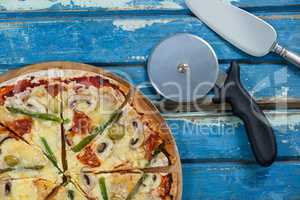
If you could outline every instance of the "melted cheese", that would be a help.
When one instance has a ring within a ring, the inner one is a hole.
[[[71,191],[73,191],[74,196],[74,200],[84,200],[88,199],[80,192],[79,193],[79,189],[78,189],[71,183],[68,184],[68,185],[64,187],[65,189],[66,196],[68,197],[71,194],[67,194]],[[64,198],[67,199],[69,200],[69,198]]]
[[[60,123],[44,120],[42,119],[32,118],[33,122],[31,132],[24,135],[23,134],[23,138],[30,144],[39,148],[43,151],[45,151],[43,143],[41,141],[41,137],[44,137],[48,143],[51,149],[54,153],[58,161],[61,161],[61,136]],[[28,90],[24,92],[9,98],[7,98],[7,102],[11,100],[9,99],[20,98],[21,102],[25,99],[35,98],[43,104],[47,105],[48,110],[51,114],[51,109],[54,110],[49,105],[49,100],[54,99],[45,89],[43,85],[38,87],[31,89],[33,90]],[[0,122],[6,122],[13,121],[17,119],[21,119],[26,116],[22,114],[15,114],[8,111],[4,106],[0,106]],[[59,166],[61,168],[61,162],[58,162]],[[17,108],[23,105],[16,105]]]
[[[0,168],[3,169],[9,167],[4,159],[5,156],[10,155],[14,156],[19,159],[19,163],[15,166],[16,170],[9,172],[0,175],[0,180],[2,176],[3,177],[18,178],[39,177],[43,177],[53,181],[57,181],[58,177],[57,171],[39,149],[33,147],[19,140],[12,139],[8,139],[0,145],[1,150],[0,159]],[[24,167],[38,166],[37,165],[45,166],[40,170],[25,170]]]
[[[148,163],[145,157],[146,153],[144,149],[143,145],[136,149],[130,148],[130,142],[134,134],[134,131],[132,125],[132,121],[137,119],[137,113],[129,106],[127,105],[125,114],[121,118],[119,122],[126,126],[126,132],[123,138],[119,140],[114,140],[113,143],[112,153],[104,159],[99,158],[101,163],[101,167],[93,168],[94,171],[107,171],[117,169],[144,168]],[[68,160],[69,168],[71,170],[75,173],[79,173],[80,171],[85,165],[79,162],[76,156],[76,154],[69,149],[67,152],[67,156]],[[108,133],[109,128],[107,128],[102,135],[98,135],[92,142],[91,145],[96,154],[97,145],[103,141],[109,139]],[[76,142],[78,142],[83,138],[76,138],[75,136]]]
[[[114,173],[112,174],[99,174],[95,175],[89,174],[89,177],[93,185],[89,187],[88,187],[81,181],[80,176],[79,174],[73,174],[73,178],[75,178],[75,180],[80,186],[88,195],[88,196],[93,198],[97,198],[97,200],[103,200],[103,196],[102,198],[99,182],[99,179],[103,177],[105,180],[105,184],[107,191],[107,192],[109,199],[126,199],[126,198],[133,189],[142,175],[142,174],[138,173],[126,174]]]
[[[58,161],[59,166],[61,166],[61,155],[61,146],[60,123],[48,121],[46,122],[38,119],[34,121],[32,129],[32,134],[30,140],[25,134],[25,139],[31,143],[38,146],[44,151],[45,151],[45,149],[44,145],[41,141],[41,137],[45,138],[55,156]]]
[[[4,106],[0,106],[0,121],[5,124],[4,122],[12,121],[15,120],[19,119],[24,118],[24,115],[10,113]]]
[[[23,179],[25,180],[21,180],[9,181],[11,186],[10,192],[5,192],[5,186],[8,182],[8,181],[6,181],[0,182],[0,199],[3,200],[44,200],[44,199],[52,190],[56,185],[52,182],[47,180],[41,179]]]

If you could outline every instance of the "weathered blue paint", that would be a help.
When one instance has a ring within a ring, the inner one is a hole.
[[[51,1],[50,6],[43,4],[46,0],[18,9],[7,9],[7,3],[15,0],[0,1],[0,72],[33,63],[56,60],[75,61],[89,63],[101,66],[126,78],[135,85],[141,87],[143,92],[151,99],[156,101],[160,99],[149,84],[145,64],[150,51],[161,39],[179,32],[188,32],[196,34],[210,42],[216,51],[220,61],[222,69],[227,69],[229,60],[239,60],[250,64],[241,64],[241,79],[247,90],[251,92],[256,99],[271,98],[277,99],[294,98],[300,99],[300,71],[293,67],[287,67],[284,61],[273,55],[258,59],[246,55],[222,40],[190,14],[182,0],[99,0],[97,4],[89,6],[82,6],[83,3],[96,1],[81,1],[81,6],[75,3],[59,4],[60,0]],[[278,142],[278,161],[271,168],[261,168],[255,164],[246,136],[243,124],[233,116],[217,115],[213,112],[181,113],[163,113],[176,139],[183,163],[184,192],[183,200],[206,199],[275,199],[300,199],[300,115],[299,110],[285,111],[275,116],[275,111],[268,111]],[[233,3],[264,18],[278,30],[279,42],[300,54],[300,0],[240,0]],[[22,5],[22,0],[16,2]]]
[[[300,183],[299,179],[300,175],[300,162],[278,162],[269,168],[262,168],[251,164],[225,163],[208,163],[188,164],[184,165],[183,170],[184,183],[183,200],[213,200],[217,199],[236,200],[299,200],[300,196]]]
[[[197,34],[212,44],[220,60],[230,60],[235,59],[246,60],[251,62],[258,61],[283,61],[277,56],[270,55],[261,59],[248,56],[233,47],[217,36],[199,21],[196,18],[187,16],[145,16],[143,17],[133,17],[77,18],[53,18],[47,19],[43,18],[18,20],[6,20],[0,23],[0,48],[6,51],[0,51],[0,63],[9,65],[34,63],[43,61],[58,60],[64,60],[94,63],[144,63],[148,55],[155,45],[165,37],[181,32],[187,32]],[[280,19],[267,19],[278,30],[279,40],[283,46],[287,46],[293,51],[300,52],[299,36],[300,24],[300,18],[293,16]]]
[[[300,86],[297,81],[300,75],[300,71],[295,67],[288,67],[287,65],[265,64],[241,64],[241,80],[246,89],[257,99],[266,98],[277,97],[286,98],[284,97],[295,98],[299,98],[300,94]],[[147,73],[146,67],[140,66],[130,66],[122,67],[114,66],[105,68],[123,77],[133,84],[139,87],[149,98],[159,100],[160,98],[151,85],[148,78]],[[219,66],[225,71],[229,68],[229,64],[223,64]]]
[[[10,0],[3,0],[0,4],[0,9],[3,11],[16,11],[20,12],[25,11],[69,11],[67,10],[76,11],[81,11],[106,10],[159,10],[157,9],[166,10],[178,10],[187,9],[185,4],[185,0],[121,0],[117,1],[113,0],[99,1],[100,0],[81,1],[43,0],[39,1],[39,3],[35,3],[27,4],[28,0],[17,1]],[[259,0],[225,0],[223,1],[231,2],[235,5],[244,8],[254,8],[258,9],[260,8],[271,9],[275,7],[278,7],[282,9],[287,9],[290,7],[294,8],[300,5],[299,0],[284,0],[286,1],[278,0],[261,1]],[[12,1],[15,3],[12,7]]]
[[[252,154],[243,123],[235,117],[231,116],[222,116],[222,114],[217,115],[214,117],[210,116],[209,118],[202,114],[193,113],[194,116],[183,114],[179,114],[175,117],[168,114],[165,116],[174,136],[175,136],[179,151],[182,159],[187,160],[191,160],[193,159],[201,161],[205,160],[250,161],[254,161],[254,158]],[[299,133],[300,129],[300,113],[294,113],[293,112],[278,114],[275,118],[274,113],[268,114],[271,123],[275,132],[278,145],[278,161],[290,157],[300,159],[300,137]]]

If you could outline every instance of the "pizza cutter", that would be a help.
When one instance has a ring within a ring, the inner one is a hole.
[[[150,56],[148,62],[148,74],[152,84],[159,94],[168,99],[177,102],[197,102],[205,97],[210,91],[214,91],[215,95],[213,99],[214,103],[229,103],[232,107],[233,113],[237,116],[241,118],[245,125],[247,133],[256,161],[263,166],[269,166],[274,162],[277,152],[276,140],[272,129],[264,114],[260,109],[255,101],[242,85],[240,81],[240,66],[235,62],[231,63],[228,73],[223,72],[219,68],[217,57],[212,47],[205,41],[196,35],[181,33],[170,37],[159,43]]]

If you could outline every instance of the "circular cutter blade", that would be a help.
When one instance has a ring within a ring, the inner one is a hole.
[[[183,33],[168,38],[162,41],[154,50],[148,60],[148,74],[152,84],[159,94],[166,98],[176,102],[192,102],[204,97],[214,86],[218,76],[219,68],[216,55],[212,48],[206,41],[195,35]]]

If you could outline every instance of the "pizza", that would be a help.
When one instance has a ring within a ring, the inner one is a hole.
[[[83,64],[62,62],[53,62],[29,66],[13,72],[0,76],[0,199],[15,200],[38,200],[42,199],[69,200],[85,199],[92,200],[177,200],[181,199],[181,169],[180,160],[176,145],[169,129],[157,110],[141,93],[125,81],[113,75],[98,68]]]

